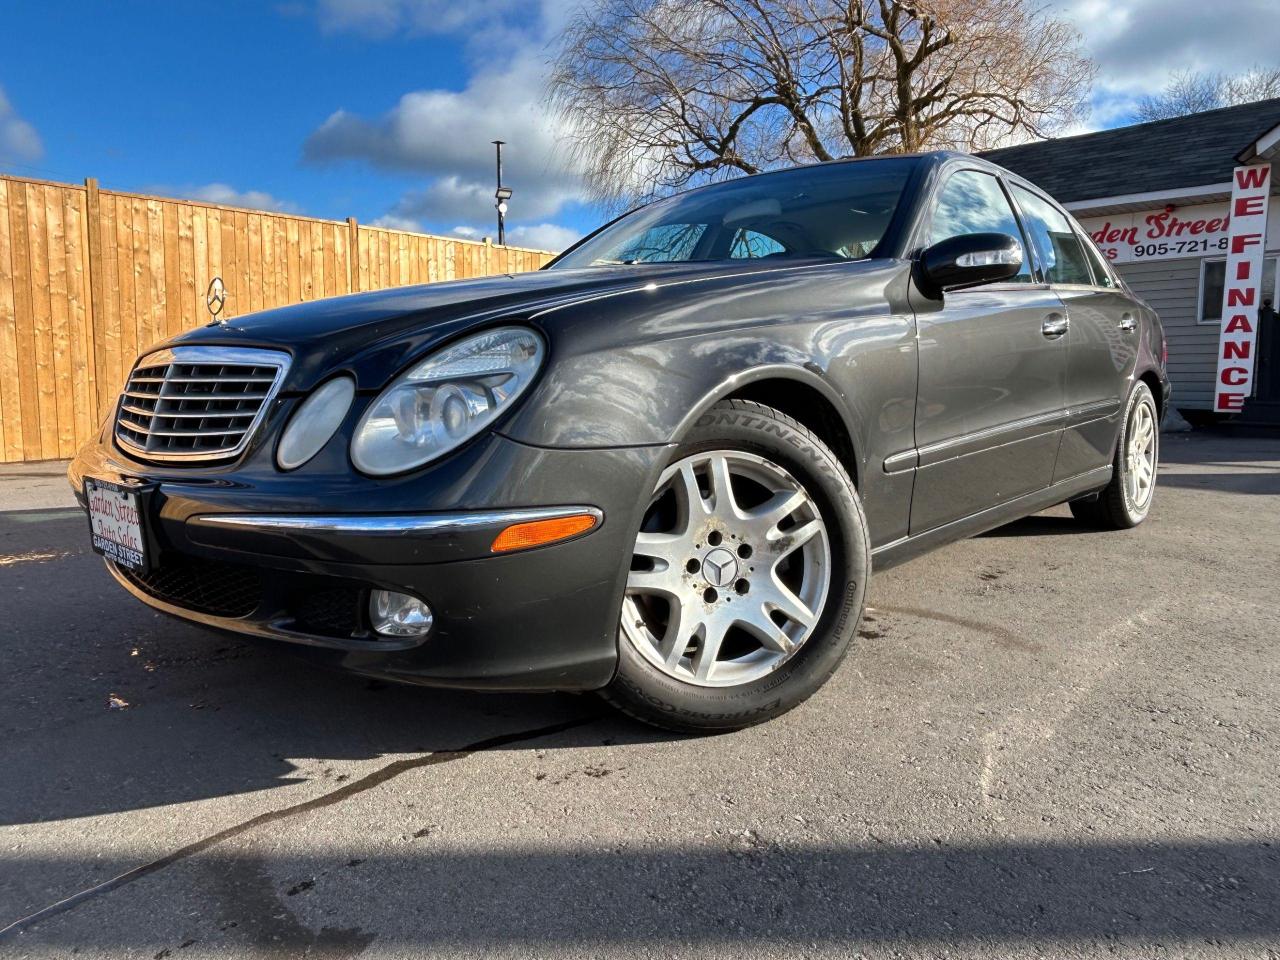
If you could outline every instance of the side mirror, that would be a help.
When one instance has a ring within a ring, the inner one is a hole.
[[[945,290],[970,287],[1012,278],[1020,272],[1023,262],[1023,251],[1021,243],[1011,236],[1000,233],[975,233],[948,238],[924,250],[919,260],[927,292],[937,297]]]

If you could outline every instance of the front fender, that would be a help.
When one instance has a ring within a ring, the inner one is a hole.
[[[676,427],[671,440],[675,442],[682,438],[699,418],[718,402],[744,390],[752,384],[780,380],[789,381],[806,386],[820,393],[837,412],[847,432],[853,437],[860,434],[859,426],[840,392],[829,382],[822,367],[816,361],[810,360],[800,365],[793,363],[771,363],[741,371],[728,377],[706,393],[697,404]]]
[[[888,290],[902,272],[897,263],[836,265],[698,285],[699,290],[658,288],[571,306],[536,320],[545,326],[550,346],[547,366],[539,383],[501,430],[512,439],[539,446],[574,447],[669,444],[678,440],[698,415],[721,399],[759,380],[784,379],[804,384],[821,394],[837,411],[857,445],[866,425],[881,416],[879,410],[862,410],[849,388],[856,381],[879,383],[887,370],[899,381],[914,375],[913,358],[902,351],[914,349],[910,316],[892,309]]]

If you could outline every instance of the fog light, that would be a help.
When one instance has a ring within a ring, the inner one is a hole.
[[[375,590],[371,594],[369,608],[373,628],[380,635],[400,638],[424,636],[430,629],[433,621],[433,615],[428,605],[417,598],[393,591]]]

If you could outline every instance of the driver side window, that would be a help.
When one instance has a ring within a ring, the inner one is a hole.
[[[1009,201],[995,176],[978,170],[962,170],[950,175],[937,199],[927,241],[931,245],[953,237],[976,233],[1002,233],[1017,239],[1023,248],[1023,262],[1019,273],[1008,282],[1033,282],[1028,249]]]
[[[631,240],[624,247],[615,251],[610,259],[614,262],[629,263],[660,262],[677,262],[691,259],[699,241],[706,230],[706,225],[699,223],[657,224]]]

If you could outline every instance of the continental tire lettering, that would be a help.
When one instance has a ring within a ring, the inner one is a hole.
[[[840,616],[837,621],[836,626],[836,632],[843,632],[846,627],[856,601],[857,591],[857,582],[851,581],[846,586],[845,595],[841,607]]]

